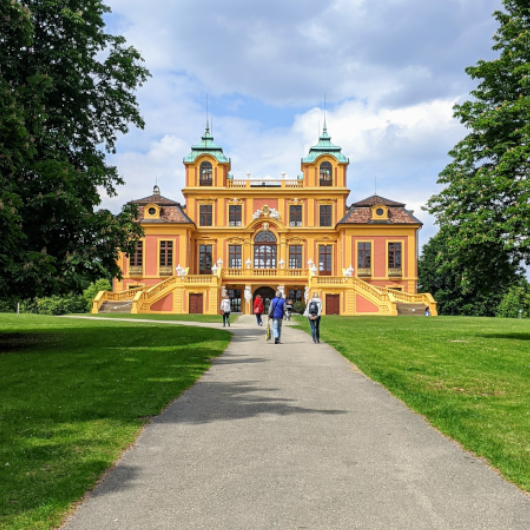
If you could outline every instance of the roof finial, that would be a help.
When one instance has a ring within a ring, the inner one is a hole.
[[[324,119],[323,132],[327,132],[326,115],[326,94],[324,94]]]
[[[209,115],[208,98],[208,94],[206,94],[206,132],[209,132],[210,127],[209,126]]]
[[[153,188],[153,195],[159,196],[160,194],[160,189],[157,184],[157,175],[155,178],[155,186]]]

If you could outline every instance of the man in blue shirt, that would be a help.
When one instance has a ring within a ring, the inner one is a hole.
[[[275,297],[270,301],[269,312],[268,316],[270,320],[272,317],[272,330],[275,341],[275,345],[280,343],[284,313],[285,300],[281,296],[281,292],[276,290]]]

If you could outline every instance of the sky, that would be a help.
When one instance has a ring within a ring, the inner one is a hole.
[[[453,104],[464,101],[477,84],[465,74],[466,67],[494,57],[491,39],[498,25],[491,14],[502,7],[500,0],[271,0],[158,0],[154,3],[143,0],[107,0],[113,12],[106,16],[107,31],[125,36],[128,43],[139,50],[152,76],[137,94],[145,129],[133,129],[118,140],[117,153],[109,157],[127,184],[119,188],[117,197],[103,197],[102,206],[117,213],[125,202],[150,195],[156,179],[165,197],[184,202],[181,190],[184,184],[183,159],[205,131],[207,97],[214,138],[231,160],[233,177],[242,179],[249,171],[253,177],[295,176],[300,173],[300,160],[317,141],[323,124],[325,99],[327,128],[332,140],[350,160],[348,172],[349,204],[374,194],[405,203],[425,225],[419,234],[421,246],[436,233],[433,217],[420,209],[432,194],[438,192],[437,177],[449,161],[448,152],[467,132],[453,116]]]

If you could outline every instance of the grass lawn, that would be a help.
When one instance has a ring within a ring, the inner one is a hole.
[[[412,409],[425,416],[430,423],[474,453],[485,458],[509,480],[530,492],[530,320],[454,317],[423,318],[417,317],[347,317],[324,316],[322,322],[322,339],[359,367],[370,378],[381,383],[394,395],[401,399]],[[296,317],[302,328],[309,332],[308,319]]]
[[[141,314],[119,313],[100,313],[98,314],[85,314],[81,316],[89,316],[97,318],[127,318],[140,319],[165,320],[211,323],[218,323],[222,324],[222,315],[187,314],[180,315],[170,314]],[[231,314],[230,319],[231,323],[235,323],[239,315]]]
[[[191,385],[210,365],[209,358],[219,356],[229,344],[230,334],[221,330],[141,323],[77,320],[24,314],[19,317],[0,313],[0,530],[47,529],[58,525],[73,503],[83,495],[136,437],[150,416],[158,414],[170,401]]]

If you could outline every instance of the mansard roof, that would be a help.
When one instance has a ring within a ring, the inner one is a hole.
[[[193,163],[201,154],[209,154],[217,159],[218,162],[223,163],[230,163],[230,159],[225,156],[221,147],[214,143],[214,139],[210,132],[209,124],[207,121],[205,132],[200,143],[192,146],[191,153],[184,158],[184,163]]]
[[[369,197],[358,202],[352,204],[351,206],[373,206],[378,205],[391,206],[404,207],[406,204],[396,202],[377,195],[374,195]]]
[[[185,224],[194,223],[184,212],[184,207],[179,203],[160,195],[160,191],[157,185],[153,190],[153,195],[141,199],[129,201],[129,203],[139,205],[139,219],[141,223],[155,224],[168,223],[172,224],[176,223]],[[144,218],[144,208],[151,203],[162,207],[160,211],[160,217],[155,219],[151,218]]]
[[[396,202],[374,195],[351,205],[347,213],[336,225],[351,224],[390,224],[394,225],[405,224],[415,224],[424,225],[421,221],[414,216],[412,212],[405,209],[405,204]],[[383,205],[388,207],[388,219],[381,220],[377,219],[372,219],[372,211],[370,206]]]
[[[340,163],[349,163],[348,158],[343,155],[341,151],[341,147],[335,145],[331,142],[331,138],[328,133],[326,123],[324,122],[323,132],[319,139],[319,141],[317,145],[311,147],[308,155],[302,159],[302,163],[312,163],[320,156],[324,154],[328,154],[335,157]]]

